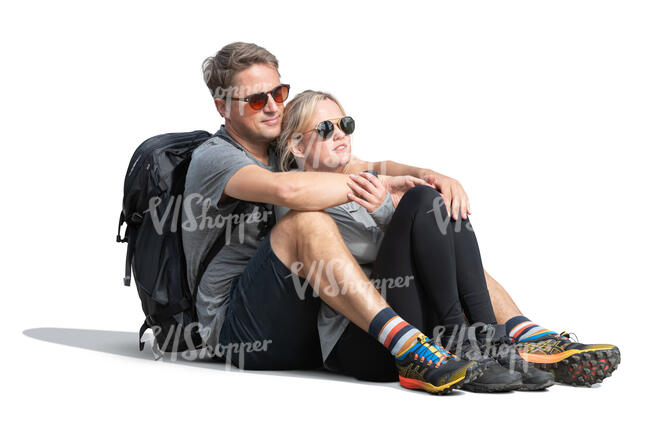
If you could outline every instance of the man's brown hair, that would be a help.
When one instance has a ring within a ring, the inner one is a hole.
[[[268,64],[278,69],[278,61],[276,57],[264,48],[252,43],[234,42],[225,46],[214,55],[205,59],[202,66],[204,80],[214,98],[224,98],[232,89],[232,81],[236,73],[245,69],[255,64]]]

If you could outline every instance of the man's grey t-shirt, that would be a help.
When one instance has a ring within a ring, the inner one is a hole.
[[[193,152],[187,174],[184,195],[182,240],[187,264],[187,273],[190,289],[194,291],[200,264],[221,233],[226,233],[224,246],[208,265],[196,291],[196,304],[201,336],[206,343],[215,349],[228,305],[231,281],[242,273],[263,239],[274,219],[272,204],[258,204],[251,213],[242,214],[233,212],[240,201],[231,198],[218,204],[228,180],[243,166],[256,165],[271,171],[278,171],[275,151],[269,146],[269,166],[263,164],[234,140],[222,126],[216,134]]]

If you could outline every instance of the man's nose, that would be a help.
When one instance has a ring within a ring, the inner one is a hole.
[[[268,95],[267,93],[268,99],[267,103],[263,110],[266,113],[274,113],[278,111],[279,110],[279,106],[278,105],[273,98],[270,93]]]

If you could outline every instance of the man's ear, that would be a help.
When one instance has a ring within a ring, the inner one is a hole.
[[[225,100],[219,98],[215,98],[217,99],[214,99],[215,105],[218,111],[221,116],[222,117],[226,119],[230,119],[230,112],[228,108],[227,109],[227,104]]]

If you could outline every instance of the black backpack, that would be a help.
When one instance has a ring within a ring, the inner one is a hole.
[[[159,349],[165,352],[201,348],[202,342],[199,334],[193,295],[189,288],[181,236],[181,207],[186,174],[193,151],[213,135],[204,130],[184,133],[171,133],[155,136],[146,140],[135,150],[128,167],[124,185],[123,206],[119,221],[117,242],[128,242],[124,286],[130,286],[132,270],[145,318],[139,332],[139,349],[143,350],[142,334],[151,327]],[[197,285],[209,262],[223,245],[223,239],[218,239],[201,264]],[[155,210],[156,218],[149,210],[151,200],[158,201]],[[127,224],[124,238],[120,236],[123,223]]]

